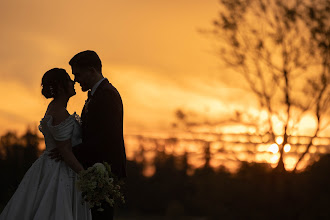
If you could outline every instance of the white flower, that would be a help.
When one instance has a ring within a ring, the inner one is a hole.
[[[79,176],[76,182],[76,186],[82,193],[84,201],[88,203],[90,207],[97,207],[99,212],[104,210],[100,207],[102,202],[107,202],[112,208],[116,202],[124,203],[125,201],[122,192],[120,192],[121,187],[120,186],[121,183],[116,180],[113,176],[114,176],[111,172],[111,168],[109,164],[105,162],[106,163],[96,163],[91,167],[79,173]]]
[[[93,166],[96,170],[98,173],[105,173],[106,171],[106,170],[105,166],[101,163],[95,163]]]

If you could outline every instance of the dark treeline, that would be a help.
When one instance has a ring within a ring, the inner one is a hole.
[[[171,219],[190,219],[186,216],[205,217],[202,219],[330,219],[330,155],[325,155],[317,162],[308,167],[303,173],[277,172],[267,164],[247,163],[242,163],[238,172],[234,174],[221,167],[215,170],[208,165],[209,155],[205,157],[206,165],[191,172],[191,168],[187,162],[189,155],[175,156],[167,154],[163,151],[158,151],[154,163],[156,171],[152,177],[144,177],[143,172],[146,165],[146,160],[128,161],[128,177],[124,188],[126,196],[126,204],[118,208],[116,215],[121,216],[166,216]],[[35,132],[27,131],[25,135],[19,137],[14,133],[8,133],[1,137],[0,152],[0,169],[2,177],[0,183],[0,209],[1,211],[16,189],[24,174],[41,153],[38,149],[40,139]]]
[[[178,168],[178,162],[184,162],[185,158],[180,158],[158,152],[156,166],[156,174],[148,179],[142,175],[143,164],[132,161],[128,163],[129,178],[127,180],[127,189],[128,201],[126,210],[157,215],[163,215],[176,217],[183,216],[205,216],[209,219],[322,219],[330,219],[330,155],[325,155],[317,162],[310,166],[302,173],[277,172],[267,164],[243,163],[237,173],[231,174],[223,168],[215,170],[207,166],[196,170],[193,175],[187,175],[187,163]]]
[[[2,210],[7,202],[15,191],[19,184],[25,173],[40,154],[39,145],[40,139],[36,133],[31,130],[27,130],[23,136],[19,137],[15,133],[9,132],[1,137],[0,142],[0,171],[1,175],[0,188],[0,210]]]

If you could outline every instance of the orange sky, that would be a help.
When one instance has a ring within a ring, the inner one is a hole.
[[[0,134],[4,133],[7,129],[21,131],[25,129],[27,124],[36,124],[42,116],[49,101],[44,99],[40,93],[40,82],[42,74],[49,69],[55,67],[61,67],[67,69],[70,73],[69,59],[78,52],[87,49],[96,50],[103,62],[103,73],[119,90],[123,98],[125,111],[125,131],[134,130],[142,128],[146,129],[163,128],[169,125],[177,108],[190,108],[200,110],[214,106],[210,109],[216,111],[223,108],[224,99],[232,99],[225,88],[218,82],[216,91],[213,85],[208,85],[208,81],[214,80],[219,69],[216,57],[211,54],[210,41],[205,37],[198,33],[197,29],[210,27],[211,21],[217,11],[217,0],[208,0],[153,1],[149,0],[137,1],[58,1],[52,3],[43,1],[1,1],[0,6],[1,45],[0,54],[0,90],[1,96],[0,117]],[[77,95],[69,102],[69,110],[80,113],[86,96],[76,85]]]
[[[174,111],[179,108],[190,109],[216,117],[227,115],[237,109],[253,108],[255,102],[241,89],[237,88],[242,81],[239,76],[229,72],[220,66],[217,58],[213,54],[212,41],[196,31],[201,28],[210,28],[212,20],[217,14],[217,0],[179,0],[175,1],[155,0],[126,1],[112,0],[93,1],[81,0],[59,1],[16,0],[16,1],[0,1],[0,68],[0,135],[9,130],[25,131],[27,124],[35,126],[43,115],[49,101],[42,97],[40,90],[40,81],[44,72],[54,67],[64,68],[71,73],[68,62],[73,55],[83,50],[89,49],[96,50],[103,62],[103,73],[121,93],[124,104],[124,128],[126,133],[142,129],[151,130],[168,128],[174,120]],[[77,95],[70,100],[68,110],[80,114],[86,95],[81,92],[79,85],[76,85]]]

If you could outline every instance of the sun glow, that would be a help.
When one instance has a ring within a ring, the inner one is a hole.
[[[314,146],[311,146],[309,150],[309,153],[315,153],[317,150],[318,149]]]
[[[279,150],[279,149],[278,145],[274,143],[274,144],[271,145],[268,149],[268,151],[274,153],[272,154],[276,154]]]
[[[270,163],[273,165],[276,165],[279,159],[279,155],[277,154],[273,155],[270,159]]]
[[[293,170],[296,164],[297,160],[296,158],[291,156],[288,156],[284,158],[284,162],[286,170],[290,171]]]
[[[275,140],[278,145],[282,144],[284,140],[282,136],[280,136],[276,137],[276,140]]]
[[[285,152],[289,152],[291,149],[291,145],[289,144],[285,144],[284,149]]]

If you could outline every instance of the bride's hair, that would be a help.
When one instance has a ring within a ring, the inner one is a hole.
[[[61,87],[66,90],[67,88],[67,83],[70,78],[66,70],[59,68],[54,68],[49,70],[43,75],[41,84],[42,88],[41,92],[44,97],[48,99],[49,98],[54,98],[56,97],[58,93],[58,89]]]

